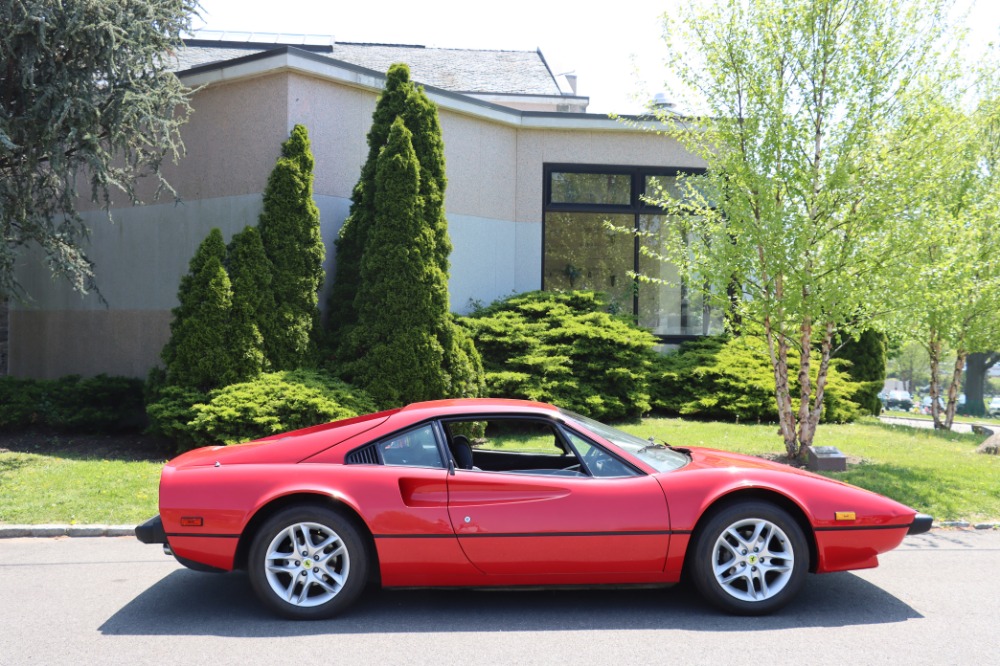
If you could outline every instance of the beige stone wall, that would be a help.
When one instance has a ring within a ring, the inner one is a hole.
[[[349,198],[368,152],[367,137],[377,97],[375,92],[333,84],[314,77],[292,74],[288,78],[288,100],[286,136],[295,124],[304,124],[308,129],[315,161],[315,176],[314,189],[317,194]]]
[[[182,138],[186,151],[185,156],[176,164],[167,159],[163,165],[163,173],[182,201],[188,201],[261,193],[274,162],[280,154],[281,142],[288,137],[287,112],[289,89],[289,74],[281,72],[241,81],[229,82],[199,90],[193,94],[192,103],[195,111],[182,129]],[[174,200],[166,191],[156,200],[157,179],[150,177],[139,180],[137,191],[140,201],[146,205],[169,203]],[[127,209],[131,207],[121,194],[112,193],[113,209]],[[80,211],[96,211],[100,208],[84,196],[79,203]]]
[[[91,253],[107,306],[94,296],[82,298],[51,277],[37,257],[25,259],[18,273],[34,300],[32,305],[11,307],[9,327],[9,374],[51,378],[72,373],[144,376],[156,362],[169,333],[170,309],[175,305],[177,284],[198,244],[212,227],[221,227],[226,238],[246,225],[256,223],[267,178],[291,127],[300,122],[309,128],[315,160],[315,192],[327,249],[326,274],[334,272],[333,241],[349,210],[349,198],[368,150],[366,140],[378,92],[364,86],[344,84],[307,73],[279,70],[251,78],[225,82],[198,91],[194,98],[195,113],[183,133],[188,157],[166,171],[184,202],[117,209],[113,226],[97,210],[86,215],[93,228]],[[563,129],[527,129],[497,110],[452,103],[440,108],[448,178],[446,205],[454,247],[450,285],[453,311],[466,311],[471,301],[487,302],[510,293],[541,288],[543,164],[554,162],[676,167],[699,166],[699,162],[668,138],[619,128],[591,129],[608,123],[599,119],[543,120]]]
[[[167,166],[165,173],[184,201],[261,193],[280,150],[281,142],[288,137],[287,112],[289,89],[289,74],[277,73],[272,75],[205,88],[195,93],[192,104],[196,110],[182,132],[187,154],[179,164]]]
[[[514,220],[517,180],[516,169],[518,145],[518,131],[514,128],[450,112],[440,112],[440,118],[444,142],[448,182],[446,205],[448,214],[468,215],[501,220]]]

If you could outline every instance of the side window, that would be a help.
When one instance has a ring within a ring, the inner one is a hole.
[[[516,453],[562,456],[566,453],[560,445],[556,433],[549,423],[531,420],[511,419],[497,419],[486,422],[481,437],[477,441],[478,447],[488,450],[497,450]]]
[[[583,464],[592,476],[605,478],[634,476],[639,474],[630,467],[626,465],[606,451],[568,429],[564,430],[571,444],[582,460]]]
[[[457,468],[466,470],[518,474],[574,476],[587,476],[582,472],[576,454],[565,445],[565,441],[553,423],[542,419],[510,417],[492,418],[487,417],[464,421],[447,421],[442,424],[447,435],[449,448]]]
[[[444,468],[432,425],[428,424],[424,426],[410,430],[378,443],[377,445],[383,464],[391,465]]]

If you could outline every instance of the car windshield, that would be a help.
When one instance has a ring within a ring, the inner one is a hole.
[[[630,454],[661,472],[668,472],[684,466],[689,462],[689,457],[681,452],[622,431],[594,420],[569,411],[560,409],[561,413],[571,422],[609,441]]]

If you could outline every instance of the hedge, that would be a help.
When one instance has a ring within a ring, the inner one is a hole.
[[[275,434],[376,411],[376,407],[366,394],[322,371],[296,370],[261,374],[257,379],[231,385],[205,393],[180,387],[166,387],[161,389],[156,399],[147,406],[153,432],[170,438],[177,442],[179,451],[206,445],[240,443]]]

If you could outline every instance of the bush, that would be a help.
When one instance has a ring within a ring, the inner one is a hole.
[[[652,349],[656,339],[651,333],[632,324],[629,319],[608,314],[604,297],[593,292],[530,292],[503,300],[462,319],[483,359],[487,394],[499,397],[519,398],[549,402],[595,418],[614,419],[638,416],[650,410],[649,380],[656,354]]]
[[[82,433],[99,433],[141,428],[146,420],[143,411],[143,382],[139,379],[101,375],[86,379],[73,375],[54,380],[38,380],[9,377],[0,377],[0,430],[14,430],[37,426]]]
[[[657,368],[652,382],[654,409],[668,414],[735,421],[777,422],[777,412],[773,371],[764,341],[757,337],[747,335],[732,339],[722,335],[683,343],[677,352],[659,357],[656,362]],[[835,359],[831,363],[825,392],[823,422],[849,422],[858,417],[860,408],[854,399],[862,385],[852,381],[840,368],[841,362]],[[793,399],[799,389],[797,382],[798,364],[789,358],[789,377]],[[818,354],[812,367],[819,367]]]
[[[266,373],[253,380],[230,385],[207,393],[176,387],[165,387],[159,393],[158,398],[147,407],[152,431],[177,441],[179,451],[206,445],[240,443],[279,433],[375,411],[375,406],[366,394],[321,371],[298,370]]]
[[[884,388],[886,376],[888,343],[886,334],[878,331],[864,330],[856,340],[852,338],[845,340],[835,356],[849,362],[845,369],[853,381],[860,383],[861,387],[854,398],[865,412],[878,416],[881,411],[882,405],[879,394]]]
[[[478,395],[481,373],[474,348],[465,341],[448,309],[447,276],[435,259],[437,248],[434,231],[423,216],[423,199],[419,196],[420,166],[413,149],[412,135],[399,116],[393,125],[388,140],[377,161],[375,216],[368,237],[368,245],[361,264],[361,280],[356,299],[357,321],[346,333],[338,355],[338,368],[350,381],[362,387],[384,408],[400,406],[409,402]]]

